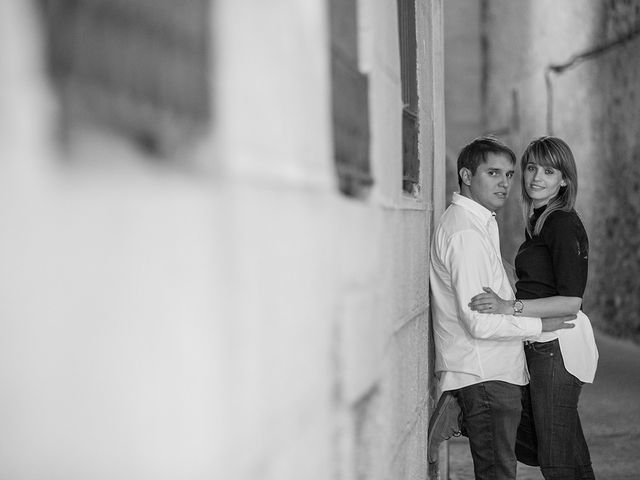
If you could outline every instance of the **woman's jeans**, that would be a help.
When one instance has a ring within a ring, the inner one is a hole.
[[[516,434],[521,417],[522,405],[522,387],[500,381],[487,381],[462,388],[456,391],[456,396],[463,413],[463,422],[462,427],[464,434],[468,437],[474,465],[475,480],[514,480],[516,476],[516,469],[517,463],[515,453]]]
[[[561,480],[594,479],[589,452],[583,433],[577,408],[582,383],[565,369],[558,340],[547,342],[536,342],[525,345],[525,350],[530,376],[530,385],[523,390],[523,406],[522,417],[517,436],[516,451],[517,459],[525,464],[540,466],[545,480]]]

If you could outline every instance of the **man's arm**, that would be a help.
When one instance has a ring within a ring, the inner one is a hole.
[[[542,322],[540,318],[508,315],[502,314],[489,314],[472,311],[469,306],[469,299],[486,285],[491,285],[498,290],[500,285],[496,285],[495,269],[499,267],[502,271],[499,275],[505,275],[501,262],[496,258],[488,239],[483,237],[479,232],[470,229],[454,234],[449,243],[445,257],[447,267],[451,273],[451,280],[460,322],[471,336],[478,339],[502,340],[527,339],[538,337],[542,330]]]
[[[510,284],[513,291],[516,291],[516,287],[517,277],[515,270],[515,267],[510,263],[503,257],[502,258],[502,262]]]
[[[576,314],[567,315],[558,317],[550,317],[542,318],[542,332],[549,332],[558,330],[563,329],[570,329],[575,327],[575,323],[568,323],[577,318]]]

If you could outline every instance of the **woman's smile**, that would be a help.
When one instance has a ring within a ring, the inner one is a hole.
[[[553,198],[557,195],[561,187],[565,185],[565,181],[561,172],[553,167],[540,165],[536,163],[531,162],[526,165],[523,173],[525,181],[524,184],[528,194],[531,198],[535,207],[545,205]]]

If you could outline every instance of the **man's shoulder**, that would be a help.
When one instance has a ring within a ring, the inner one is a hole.
[[[478,248],[484,248],[488,245],[486,241],[486,232],[481,225],[478,219],[463,208],[458,207],[451,205],[444,213],[434,233],[433,251],[436,256],[446,256],[461,250],[468,251]]]
[[[445,211],[440,220],[438,227],[441,230],[451,235],[461,231],[470,230],[470,229],[475,230],[478,228],[478,221],[467,209],[455,204],[451,204]]]

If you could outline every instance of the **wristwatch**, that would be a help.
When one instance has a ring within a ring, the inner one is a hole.
[[[514,316],[515,315],[521,315],[524,309],[524,303],[520,300],[514,300],[513,305]]]

